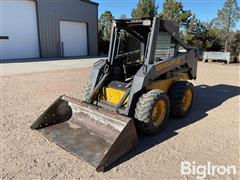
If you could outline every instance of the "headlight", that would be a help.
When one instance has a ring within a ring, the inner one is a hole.
[[[151,20],[147,19],[145,20],[143,20],[143,26],[151,26]]]

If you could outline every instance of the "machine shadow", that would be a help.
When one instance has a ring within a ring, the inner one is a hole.
[[[205,117],[208,116],[207,112],[217,107],[229,99],[236,96],[240,95],[240,87],[222,84],[213,86],[201,85],[195,86],[195,92],[193,104],[191,110],[186,118],[180,119],[170,118],[168,123],[165,129],[160,133],[156,135],[152,136],[148,136],[140,134],[139,137],[139,143],[137,147],[125,156],[120,159],[115,163],[113,164],[107,169],[104,171],[107,171],[120,164],[149,149],[177,135],[177,130],[201,120]]]

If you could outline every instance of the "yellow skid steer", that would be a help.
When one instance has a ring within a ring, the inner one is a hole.
[[[90,78],[84,89],[81,100],[65,96],[61,96],[32,124],[31,128],[37,130],[46,137],[60,146],[96,168],[97,171],[103,171],[111,164],[137,146],[138,142],[138,132],[149,134],[155,134],[161,131],[166,124],[170,113],[174,116],[179,117],[185,117],[190,110],[193,99],[193,85],[186,80],[196,79],[197,61],[197,50],[187,47],[179,38],[179,29],[178,25],[171,21],[161,19],[157,17],[151,18],[146,17],[137,19],[126,19],[114,20],[112,24],[112,31],[108,58],[97,61],[92,69]]]

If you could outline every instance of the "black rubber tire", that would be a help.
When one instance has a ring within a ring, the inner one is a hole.
[[[170,112],[172,116],[182,118],[186,117],[191,108],[194,96],[193,86],[192,83],[185,81],[177,81],[177,82],[173,84],[168,93],[169,94],[171,110]],[[184,110],[182,107],[182,103],[184,94],[189,88],[192,92],[192,100],[189,108],[187,109],[189,110]]]
[[[168,96],[164,92],[160,90],[154,89],[155,90],[150,90],[150,91],[142,95],[139,99],[136,106],[135,113],[134,117],[136,118],[136,124],[139,131],[143,133],[150,134],[155,134],[161,131],[166,124],[167,120],[168,120],[170,108],[170,104]],[[159,126],[154,126],[153,124],[152,117],[152,113],[155,106],[155,104],[160,100],[164,100],[166,107],[166,111],[165,116],[162,122]]]
[[[83,95],[81,97],[83,102],[84,101],[85,102],[89,102],[90,100],[91,95],[90,92],[91,88],[91,84],[88,82],[84,85],[83,90],[81,95]]]

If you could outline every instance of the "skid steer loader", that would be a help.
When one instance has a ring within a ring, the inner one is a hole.
[[[94,65],[88,82],[83,93],[82,101],[77,99],[65,96],[60,97],[32,124],[31,128],[37,130],[46,137],[86,162],[95,167],[97,171],[103,171],[116,160],[137,146],[138,142],[138,132],[142,132],[148,134],[155,134],[162,130],[167,122],[170,112],[173,116],[182,117],[186,116],[190,109],[193,98],[193,85],[186,80],[196,79],[197,61],[197,50],[189,48],[179,39],[179,26],[172,21],[155,18],[124,19],[114,20],[112,24],[111,38],[108,58],[97,61]]]

